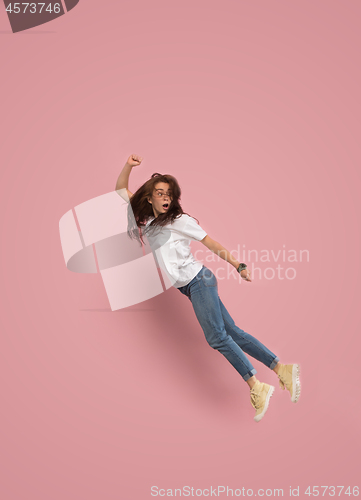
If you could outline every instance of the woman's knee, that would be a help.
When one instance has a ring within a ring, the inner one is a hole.
[[[206,336],[206,339],[208,343],[212,348],[217,350],[232,341],[231,337],[225,332],[227,331],[223,331],[218,333],[213,334],[210,336]]]
[[[234,322],[232,323],[228,321],[225,321],[225,326],[227,333],[233,337],[233,335],[242,336],[240,337],[246,338],[248,334],[242,329],[237,326]]]

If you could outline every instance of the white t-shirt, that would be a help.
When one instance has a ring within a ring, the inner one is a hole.
[[[202,229],[193,218],[186,214],[182,214],[172,222],[162,227],[149,228],[144,234],[144,241],[148,240],[152,251],[159,264],[165,272],[174,287],[178,288],[186,285],[195,277],[202,268],[202,263],[196,260],[191,252],[190,245],[191,240],[200,241],[208,234]],[[154,219],[154,215],[148,219],[144,230]]]

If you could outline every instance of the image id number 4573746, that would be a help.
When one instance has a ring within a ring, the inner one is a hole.
[[[23,14],[28,13],[32,14],[43,13],[61,13],[61,6],[60,2],[47,2],[47,4],[44,2],[15,2],[9,3],[6,7],[6,12],[14,14]]]
[[[308,486],[304,493],[305,495],[314,496],[337,496],[346,495],[350,497],[353,496],[359,496],[359,486],[352,486],[354,487],[349,486],[345,487],[346,486],[313,486],[311,491],[311,486]],[[290,488],[290,496],[299,496],[296,493],[295,495],[292,493],[292,488]]]

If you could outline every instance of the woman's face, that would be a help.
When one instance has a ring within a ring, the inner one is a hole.
[[[155,217],[159,215],[168,211],[172,198],[169,183],[160,182],[155,185],[155,189],[153,190],[152,197],[147,200],[152,204],[153,210]]]

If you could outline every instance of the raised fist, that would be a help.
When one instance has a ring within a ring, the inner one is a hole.
[[[128,164],[133,167],[136,166],[140,165],[140,162],[141,164],[143,158],[137,155],[133,154],[131,155],[130,155],[127,161]]]

